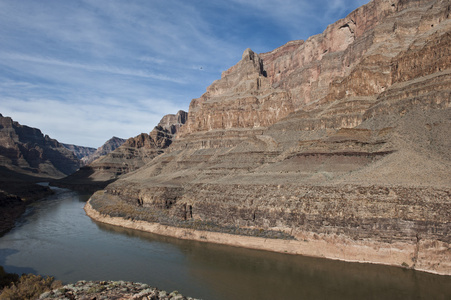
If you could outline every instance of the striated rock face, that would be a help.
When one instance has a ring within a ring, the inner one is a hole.
[[[451,213],[451,44],[451,3],[441,0],[373,0],[327,28],[324,32],[305,41],[292,41],[268,53],[257,54],[246,48],[240,61],[209,86],[205,94],[191,102],[187,122],[166,152],[135,172],[129,174],[107,187],[104,195],[95,195],[91,198],[114,199],[134,204],[150,211],[164,211],[172,217],[212,223],[220,227],[234,226],[266,230],[282,230],[300,241],[321,241],[337,251],[332,258],[407,265],[419,269],[451,275],[450,227]],[[339,252],[340,245],[355,245],[377,249],[394,247],[408,259],[397,262],[383,257],[361,254],[354,257]],[[319,247],[315,255],[324,255]]]
[[[79,160],[75,155],[56,140],[52,139],[46,135],[44,136],[39,129],[28,127],[15,122],[9,117],[4,117],[0,115],[0,166],[18,174],[29,175],[36,177],[49,178],[56,178],[71,174],[79,168]]]
[[[93,190],[97,190],[120,177],[122,175],[138,169],[157,156],[163,153],[171,144],[174,137],[185,122],[186,121],[187,113],[183,111],[179,111],[176,115],[167,115],[163,117],[159,124],[149,134],[143,133],[133,138],[126,140],[118,147],[109,153],[98,158],[88,165],[81,168],[74,174],[54,183],[59,186],[67,186],[73,188]],[[115,141],[117,146],[121,139],[114,138],[109,141]],[[96,153],[100,152],[100,147]]]

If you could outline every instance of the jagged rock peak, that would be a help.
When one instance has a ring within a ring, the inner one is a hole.
[[[242,60],[246,60],[246,59],[250,60],[254,60],[254,57],[255,53],[249,48],[248,48],[243,52],[242,59]]]
[[[188,117],[188,113],[182,110],[180,110],[175,114],[169,114],[164,116],[160,121],[158,125],[167,130],[172,134],[176,134],[180,128],[182,126],[185,124]]]

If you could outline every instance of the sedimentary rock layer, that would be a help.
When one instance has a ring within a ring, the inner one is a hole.
[[[451,275],[450,225],[451,221],[451,108],[451,26],[449,1],[433,0],[373,0],[327,28],[324,32],[305,41],[292,41],[270,52],[258,54],[246,48],[240,61],[209,86],[205,94],[191,102],[187,122],[167,150],[140,169],[123,177],[105,189],[107,196],[156,212],[161,210],[174,217],[210,222],[220,227],[230,226],[287,232],[298,241],[329,243],[328,257],[351,260],[358,260],[368,254],[374,262],[409,265],[414,268]],[[381,260],[372,256],[386,248],[392,259]],[[395,254],[401,249],[408,249],[408,261],[400,261]],[[359,246],[357,251],[342,252],[338,245]],[[322,256],[324,252],[318,251],[305,254]]]

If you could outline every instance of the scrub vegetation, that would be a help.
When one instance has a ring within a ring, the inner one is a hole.
[[[62,286],[62,283],[59,281],[55,281],[53,277],[42,277],[41,275],[27,274],[20,275],[12,273],[8,273],[4,271],[3,267],[0,266],[0,299],[3,300],[3,299],[14,300],[36,299],[43,293],[57,288]]]

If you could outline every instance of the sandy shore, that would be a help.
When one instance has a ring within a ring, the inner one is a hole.
[[[398,243],[384,243],[372,241],[356,241],[342,237],[334,236],[320,236],[308,233],[299,233],[295,235],[297,240],[291,240],[269,239],[245,236],[175,227],[142,221],[137,221],[103,215],[94,209],[88,201],[84,208],[88,216],[99,222],[176,238],[221,244],[239,247],[315,257],[353,262],[383,264],[387,265],[409,267],[417,270],[444,275],[451,275],[451,250],[448,245],[437,241],[423,241],[418,244]]]

